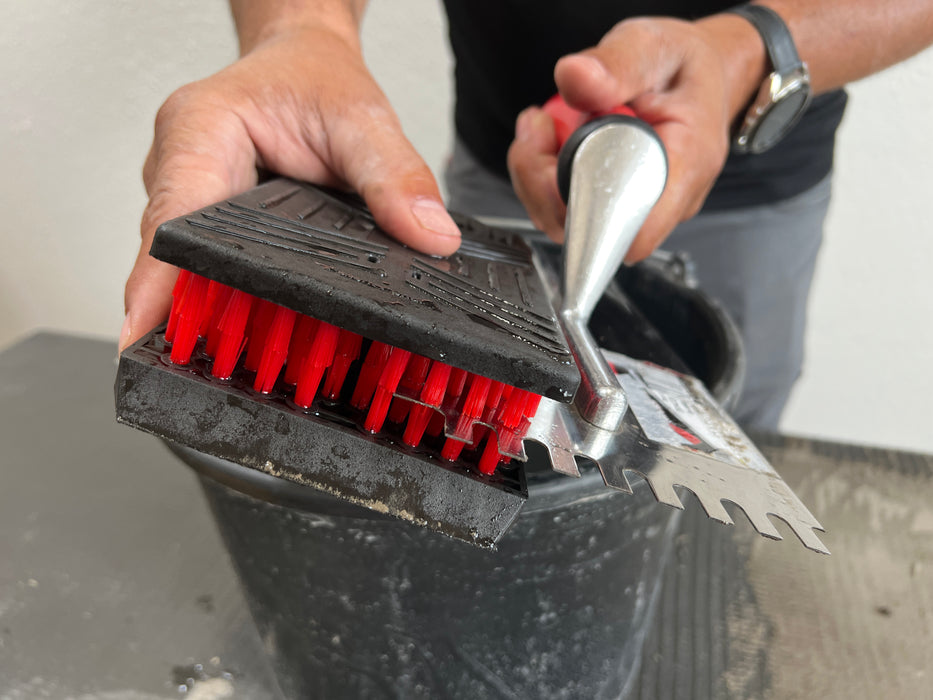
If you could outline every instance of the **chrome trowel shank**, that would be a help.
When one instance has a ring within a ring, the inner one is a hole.
[[[546,448],[555,471],[578,477],[577,458],[594,461],[609,487],[632,493],[625,471],[644,476],[657,500],[680,509],[684,507],[673,487],[680,486],[694,492],[709,517],[728,524],[733,522],[722,503],[729,500],[743,510],[760,534],[777,540],[782,537],[767,516],[774,515],[785,521],[808,549],[829,554],[813,530],[823,528],[697,378],[600,349],[587,328],[590,316],[649,213],[665,187],[668,161],[659,138],[647,124],[630,117],[616,116],[586,125],[582,138],[569,138],[561,155],[562,181],[569,180],[561,294],[555,300],[565,335],[584,379],[571,405],[544,399],[526,436]]]

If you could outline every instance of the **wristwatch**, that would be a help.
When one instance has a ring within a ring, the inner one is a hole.
[[[797,122],[808,106],[811,94],[809,71],[806,64],[800,59],[788,27],[776,12],[762,5],[745,4],[726,10],[744,18],[752,24],[761,36],[770,60],[772,71],[763,83],[756,98],[752,102],[734,139],[732,148],[734,152],[757,154],[768,150],[781,140]]]

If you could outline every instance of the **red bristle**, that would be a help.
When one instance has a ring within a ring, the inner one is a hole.
[[[297,315],[295,311],[277,305],[272,321],[266,334],[263,350],[253,387],[257,392],[268,393],[272,390],[287,356],[289,343]]]
[[[426,379],[419,397],[421,401],[429,405],[416,404],[411,407],[403,438],[403,442],[411,447],[419,444],[433,416],[441,417],[441,429],[443,425],[443,416],[435,412],[431,407],[437,408],[441,405],[451,373],[451,366],[441,362],[434,362]]]
[[[463,403],[453,434],[460,436],[471,436],[471,440],[475,440],[473,423],[481,416],[493,379],[470,373],[470,385]],[[448,437],[442,450],[442,456],[451,461],[456,460],[465,445],[463,441]]]
[[[496,422],[510,429],[516,428],[521,422],[530,393],[524,390],[518,389],[514,389],[501,407],[496,418]]]
[[[482,454],[478,463],[478,469],[482,474],[489,475],[493,474],[501,459],[498,448],[498,441],[496,431],[489,429],[485,445]]]
[[[394,394],[405,371],[411,355],[409,351],[394,347],[381,373],[366,417],[364,421],[364,429],[375,433],[382,429]]]
[[[321,394],[330,401],[336,401],[338,398],[350,367],[359,356],[363,337],[341,328],[333,363],[327,374]]]
[[[260,300],[254,306],[249,320],[247,334],[248,340],[246,357],[244,361],[244,368],[255,373],[259,367],[265,346],[266,337],[278,306],[266,300]]]
[[[206,303],[207,289],[210,281],[201,276],[192,274],[190,278],[179,309],[177,325],[171,351],[171,363],[183,365],[188,363],[199,336],[199,331],[207,312]]]
[[[298,315],[294,330],[290,341],[283,380],[286,384],[295,385],[302,371],[303,361],[311,346],[319,321],[304,315]]]
[[[179,316],[180,307],[188,284],[193,273],[187,270],[181,269],[172,292],[172,305],[165,333],[165,340],[170,343],[173,342]]]
[[[206,315],[199,331],[201,336],[206,337],[211,327],[211,322],[216,320],[214,314],[217,307],[217,302],[224,289],[230,289],[220,283],[213,280],[211,280],[208,287],[206,299]]]
[[[245,344],[245,329],[254,298],[250,294],[237,290],[231,292],[225,305],[225,309],[217,325],[216,335],[220,337],[216,344],[216,352],[211,370],[212,375],[221,379],[229,379]]]
[[[202,330],[202,335],[206,335],[205,354],[212,358],[216,357],[217,351],[222,335],[220,324],[234,290],[231,288],[212,281],[208,289],[208,305],[210,309],[210,318]]]
[[[489,378],[474,374],[471,374],[470,387],[461,410],[461,420],[468,418],[474,421],[482,415],[483,409],[493,381]]]
[[[410,407],[407,423],[403,435],[403,440],[404,444],[413,447],[419,444],[427,428],[433,413],[430,407],[420,404],[415,404]]]
[[[451,374],[445,398],[445,403],[450,400],[458,398],[461,395],[469,373],[462,369],[458,368],[453,368]]]
[[[442,447],[441,456],[449,461],[456,461],[459,457],[463,449],[468,446],[476,446],[480,443],[487,432],[491,432],[487,426],[470,421],[471,429],[469,442],[463,441],[448,437]],[[462,428],[464,420],[461,415],[460,422]]]
[[[543,397],[540,395],[529,392],[523,412],[523,417],[533,418],[537,411],[540,403]]]
[[[450,438],[448,438],[443,445],[441,452],[441,456],[448,461],[456,461],[467,443]]]
[[[452,368],[442,405],[446,405],[457,402],[463,392],[467,380],[470,375],[468,372],[460,368],[452,367]],[[446,420],[443,415],[437,414],[431,418],[428,427],[427,432],[432,435],[439,435],[444,429],[446,424]]]
[[[487,422],[491,421],[502,398],[505,386],[502,382],[492,381],[490,387],[481,416],[483,420]]]
[[[376,388],[379,378],[392,350],[391,346],[377,341],[373,341],[363,363],[351,400],[351,405],[358,409],[363,410],[368,407]]]
[[[432,365],[419,397],[421,401],[435,407],[439,407],[445,395],[450,378],[453,372],[453,368],[449,365],[435,360]]]
[[[318,322],[312,342],[303,360],[296,386],[294,401],[298,405],[306,408],[310,406],[316,394],[324,373],[332,364],[340,330],[327,322]]]
[[[408,395],[414,395],[423,387],[432,362],[429,358],[413,354],[410,358],[406,369],[399,383],[398,392]],[[400,423],[404,421],[412,405],[410,401],[396,397],[389,411],[389,420],[394,423]]]

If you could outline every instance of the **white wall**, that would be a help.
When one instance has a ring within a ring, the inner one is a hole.
[[[933,452],[933,216],[933,52],[929,49],[912,60],[851,86],[849,111],[839,134],[834,195],[810,305],[805,375],[796,389],[782,425],[784,430]]]
[[[122,323],[122,286],[137,251],[139,219],[145,200],[140,171],[151,137],[154,112],[172,87],[208,74],[236,57],[230,22],[222,0],[129,2],[90,0],[0,0],[0,206],[0,345],[38,326],[116,337]]]
[[[137,249],[138,220],[145,201],[139,173],[151,136],[152,119],[159,104],[178,85],[213,72],[235,57],[235,44],[224,0],[121,0],[0,0],[0,200],[0,347],[39,327],[115,338],[122,321],[122,285]],[[933,254],[929,209],[933,195],[933,136],[928,126],[933,115],[933,53],[928,52],[905,65],[852,87],[852,107],[841,132],[836,193],[813,297],[806,375],[797,389],[784,425],[789,431],[933,451],[930,402],[933,392],[933,285],[928,270]],[[450,67],[439,0],[373,0],[364,30],[367,60],[400,112],[407,133],[437,173],[441,169],[450,135]]]

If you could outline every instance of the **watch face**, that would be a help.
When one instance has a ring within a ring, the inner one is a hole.
[[[750,140],[750,151],[757,153],[767,150],[782,138],[796,123],[802,114],[809,100],[809,91],[805,89],[790,92],[777,102],[771,105],[770,109],[762,115],[756,129]]]

